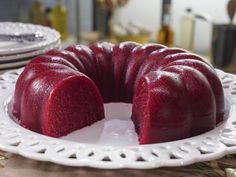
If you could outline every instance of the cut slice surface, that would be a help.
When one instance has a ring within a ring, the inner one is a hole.
[[[136,128],[139,138],[140,144],[158,143],[160,142],[171,141],[185,138],[190,136],[191,122],[191,111],[189,108],[189,99],[185,95],[186,91],[184,86],[182,82],[177,75],[167,72],[157,71],[159,72],[151,72],[141,78],[138,84],[133,100],[132,119]]]

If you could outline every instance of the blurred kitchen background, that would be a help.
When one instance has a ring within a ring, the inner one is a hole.
[[[118,42],[126,40],[133,40],[141,43],[154,42],[162,43],[169,46],[185,48],[205,57],[206,59],[217,67],[227,71],[236,73],[235,54],[236,34],[234,12],[236,5],[235,0],[146,0],[57,0],[22,0],[18,1],[14,0],[0,0],[0,21],[10,21],[40,24],[55,28],[61,32],[63,47],[77,42],[87,44],[97,41],[105,41]],[[230,14],[233,20],[230,20]]]

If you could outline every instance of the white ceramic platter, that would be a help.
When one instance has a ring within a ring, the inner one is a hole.
[[[13,121],[9,116],[11,99],[13,94],[16,80],[22,70],[16,70],[7,72],[0,76],[0,149],[6,151],[19,154],[25,157],[37,160],[47,161],[70,166],[83,166],[107,169],[129,168],[136,169],[146,169],[169,166],[181,166],[190,164],[201,161],[206,161],[216,159],[231,153],[236,153],[236,75],[229,74],[218,70],[216,71],[221,79],[224,88],[227,114],[226,113],[227,120],[213,130],[198,136],[182,140],[164,143],[144,145],[139,145],[136,134],[134,130],[133,125],[129,118],[131,105],[127,104],[108,104],[105,106],[106,110],[106,118],[90,126],[72,133],[65,137],[58,139],[45,136],[38,134],[23,128]]]
[[[30,24],[24,23],[3,22],[0,22],[0,34],[13,34],[17,33],[18,34],[31,33],[40,32],[45,38],[45,40],[40,42],[24,43],[0,41],[0,56],[22,53],[35,50],[46,47],[47,46],[51,44],[55,44],[60,38],[60,34],[55,30],[48,27],[44,27],[44,26]]]
[[[57,43],[53,44],[41,49],[30,52],[18,54],[6,56],[0,56],[0,69],[11,68],[13,68],[19,66],[23,66],[29,62],[33,57],[40,55],[48,51],[53,49],[57,49],[61,47],[61,43],[59,40]]]

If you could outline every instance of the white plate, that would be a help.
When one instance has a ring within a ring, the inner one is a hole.
[[[60,40],[55,43],[49,45],[45,47],[35,50],[27,52],[14,54],[10,55],[2,56],[0,56],[0,63],[14,62],[15,61],[21,60],[25,58],[27,58],[38,55],[42,54],[43,52],[48,50],[49,49],[57,48],[61,45],[61,41]]]
[[[0,22],[0,33],[3,34],[9,34],[20,33],[18,34],[25,33],[31,33],[40,32],[45,36],[45,40],[40,42],[28,43],[22,43],[12,42],[0,41],[0,54],[1,56],[6,55],[21,53],[36,50],[47,46],[54,43],[60,39],[60,34],[55,30],[48,27],[37,25],[22,23],[4,22]]]
[[[16,79],[21,71],[17,70],[10,71],[0,76],[0,149],[6,151],[19,154],[25,157],[37,160],[47,161],[70,166],[84,166],[108,169],[126,168],[141,169],[147,169],[168,166],[181,166],[190,164],[201,161],[206,161],[216,159],[228,154],[236,152],[236,75],[228,74],[218,70],[218,74],[222,81],[225,93],[226,103],[226,109],[228,112],[226,121],[213,130],[198,136],[182,140],[164,143],[144,145],[138,145],[137,137],[132,124],[129,118],[130,114],[130,105],[124,104],[110,104],[106,105],[107,110],[106,117],[103,121],[98,122],[91,126],[77,131],[63,138],[53,138],[38,134],[23,128],[13,121],[8,114],[9,110],[9,104],[13,94]]]
[[[60,42],[59,42],[54,45],[52,45],[50,46],[36,51],[25,53],[12,56],[10,56],[3,58],[6,60],[1,60],[3,59],[0,57],[0,70],[5,69],[14,68],[18,67],[18,68],[25,65],[34,57],[42,54],[50,50],[60,48]],[[6,63],[5,62],[7,61],[11,61]],[[5,61],[2,64],[1,62]]]

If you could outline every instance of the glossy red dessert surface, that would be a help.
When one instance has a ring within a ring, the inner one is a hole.
[[[33,131],[54,137],[58,137],[66,135],[71,132],[89,125],[104,118],[104,108],[102,104],[112,102],[118,102],[133,103],[131,117],[138,135],[140,144],[158,143],[177,140],[194,136],[208,131],[216,127],[224,119],[224,97],[221,83],[213,67],[210,65],[199,56],[182,49],[176,48],[168,48],[159,44],[149,44],[143,45],[133,42],[125,42],[118,44],[104,43],[95,43],[90,46],[78,45],[70,46],[61,51],[56,50],[50,51],[43,55],[35,58],[27,65],[17,81],[13,101],[13,114],[19,121],[21,125]]]

